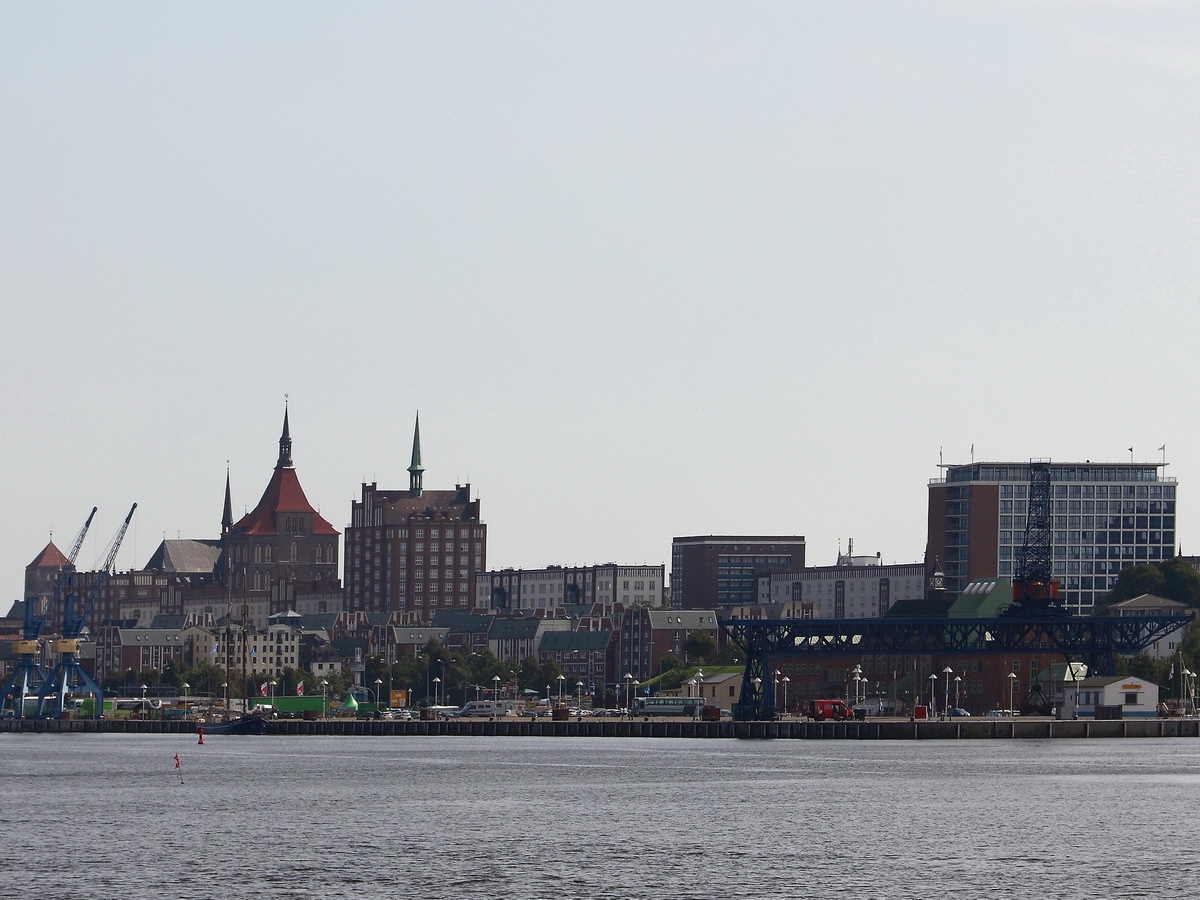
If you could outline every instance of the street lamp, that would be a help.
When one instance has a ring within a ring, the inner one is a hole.
[[[944,668],[943,672],[945,676],[945,687],[943,711],[943,716],[947,715],[949,708],[949,681],[950,677],[953,673],[953,669],[948,665]]]
[[[322,718],[327,717],[328,711],[327,696],[328,682],[323,678],[320,683],[321,688],[322,687],[323,705]]]
[[[1010,690],[1009,689],[1010,696],[1009,711],[1011,716],[1015,713],[1014,704],[1014,699],[1015,685],[1017,677],[1014,672],[1009,672],[1007,676],[1009,680]]]
[[[626,684],[626,711],[630,718],[632,719],[633,712],[631,698],[631,688],[633,677],[629,672],[624,677]]]
[[[955,675],[954,679],[955,685],[955,705],[957,708],[960,704],[960,696],[961,676]]]
[[[558,699],[560,707],[563,701],[563,684],[565,680],[565,676],[561,673],[557,676],[559,697]]]
[[[937,677],[936,673],[932,673],[929,677],[930,685],[930,713],[933,714],[936,708],[936,685]]]
[[[435,676],[433,680],[434,692],[434,705],[441,705],[439,699],[439,689],[441,682],[440,677]]]
[[[492,679],[494,687],[493,688],[493,701],[498,701],[499,684],[501,679],[498,675],[494,675]]]
[[[184,700],[190,695],[190,691],[191,685],[185,681],[181,686],[184,692],[183,697]]]
[[[783,715],[787,715],[788,706],[787,701],[787,695],[788,685],[790,681],[789,677],[786,675],[782,677],[781,682],[783,689]]]
[[[576,705],[580,715],[582,715],[582,691],[583,685],[582,681],[577,681],[576,686],[576,698],[577,702]]]
[[[376,686],[376,709],[379,710],[381,703],[381,688],[383,683],[382,679],[378,678],[374,682]],[[389,709],[390,707],[390,696],[389,698]]]

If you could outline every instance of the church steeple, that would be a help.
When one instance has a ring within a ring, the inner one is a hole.
[[[232,528],[233,523],[232,514],[232,509],[229,471],[227,467],[227,475],[224,502],[224,506],[221,524],[221,531],[222,535],[228,534]]]
[[[423,490],[422,485],[424,468],[421,462],[421,457],[419,427],[419,411],[416,418],[411,460],[408,470],[410,474],[410,492],[415,496],[421,496]]]
[[[280,451],[276,469],[289,469],[294,468],[292,457],[292,443],[290,435],[287,406],[285,400],[285,414],[283,424],[283,429],[279,443]]]

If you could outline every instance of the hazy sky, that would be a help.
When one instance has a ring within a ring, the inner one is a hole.
[[[1161,460],[1184,484],[1179,522],[1184,551],[1200,552],[1187,483],[1200,480],[1200,426],[1196,420],[1200,179],[1200,4],[1143,2],[837,3],[0,3],[0,269],[4,299],[1,602],[20,597],[24,569],[52,535],[64,551],[93,504],[101,508],[79,564],[91,568],[134,500],[140,505],[117,567],[142,566],[163,537],[217,537],[228,460],[236,514],[256,503],[272,471],[287,393],[298,473],[312,503],[341,530],[364,480],[405,487],[414,413],[420,409],[427,488],[471,480],[489,527],[489,566],[669,561],[671,536],[718,533],[805,534],[810,564],[830,564],[844,539],[888,562],[920,560],[925,544],[927,483],[944,461],[1052,459]]]

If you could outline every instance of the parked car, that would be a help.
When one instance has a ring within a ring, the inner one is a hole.
[[[953,707],[948,710],[948,715],[952,717],[969,717],[971,714],[966,710],[959,707]]]

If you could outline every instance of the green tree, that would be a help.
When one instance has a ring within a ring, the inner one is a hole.
[[[1190,606],[1200,608],[1200,573],[1179,556],[1162,562],[1159,566],[1164,580],[1162,596],[1185,603]]]
[[[1165,581],[1162,570],[1155,564],[1141,563],[1123,569],[1119,572],[1115,585],[1105,597],[1103,605],[1107,605],[1149,593],[1163,596]]]
[[[708,631],[700,630],[694,630],[688,633],[684,643],[686,658],[693,663],[707,661],[716,651],[716,641]]]

